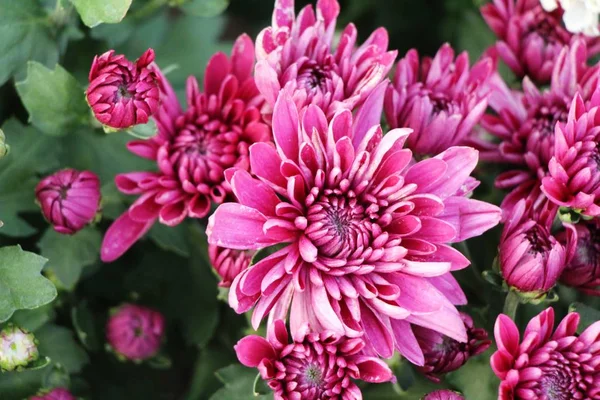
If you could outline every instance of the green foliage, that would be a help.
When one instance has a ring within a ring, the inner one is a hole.
[[[141,139],[148,139],[156,135],[157,131],[157,127],[155,121],[151,118],[146,124],[142,124],[136,125],[126,130],[126,132],[135,137]]]
[[[89,116],[89,109],[85,101],[84,90],[75,79],[61,65],[56,65],[55,69],[51,70],[36,62],[28,62],[27,77],[24,81],[16,83],[16,88],[26,109],[29,113],[29,121],[44,133],[54,136],[61,136],[71,132]]]
[[[83,349],[76,341],[71,330],[67,328],[55,325],[48,324],[36,331],[35,334],[39,342],[38,348],[41,354],[50,358],[54,365],[58,364],[64,367],[70,374],[80,372],[85,364],[89,363],[89,358],[87,354]]]
[[[238,364],[235,364],[218,370],[216,374],[217,378],[223,382],[225,386],[213,394],[209,400],[230,400],[234,399],[239,400],[265,400],[274,398],[272,394],[262,394],[254,393],[254,385],[257,374],[257,370],[244,367]]]
[[[580,323],[578,327],[578,333],[581,333],[587,328],[594,323],[600,320],[600,311],[585,304],[579,302],[575,302],[570,306],[570,310],[579,313],[580,317]]]
[[[57,294],[56,289],[50,281],[39,274],[47,260],[33,253],[23,251],[19,245],[0,248],[0,323],[8,320],[16,310],[29,309],[34,309],[50,302],[55,298]]]
[[[121,21],[125,16],[133,0],[71,0],[80,15],[83,22],[89,27],[94,27],[100,24],[105,23],[115,24]]]
[[[203,17],[213,17],[222,13],[226,9],[229,4],[229,0],[188,0],[181,6],[182,10],[192,15]]]
[[[497,399],[498,393],[499,380],[492,371],[489,364],[489,359],[494,350],[491,349],[482,355],[471,359],[461,368],[447,375],[447,381],[452,384],[463,393],[466,399],[491,400]]]

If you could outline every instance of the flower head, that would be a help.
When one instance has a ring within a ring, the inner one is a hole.
[[[336,26],[336,20],[340,10],[337,0],[317,0],[316,15],[311,5],[305,6],[295,19],[294,0],[275,0],[272,26],[264,29],[259,35],[256,41],[257,64],[255,74],[257,86],[265,98],[268,106],[273,107],[280,89],[284,88],[290,93],[299,107],[311,104],[318,106],[330,117],[339,109],[353,109],[362,103],[380,82],[384,80],[396,57],[397,51],[387,51],[388,41],[387,31],[383,28],[378,29],[360,46],[356,48],[357,30],[353,24],[349,24],[342,32],[336,48],[332,44]]]
[[[378,358],[365,355],[362,351],[365,345],[361,338],[347,338],[330,331],[314,332],[310,331],[308,325],[304,325],[292,342],[288,344],[288,334],[282,319],[274,322],[272,333],[267,340],[259,336],[253,335],[242,338],[235,346],[235,350],[241,363],[249,367],[257,367],[261,375],[274,392],[276,400],[295,400],[362,399],[361,392],[353,380],[361,380],[372,383],[379,383],[394,380],[394,375],[387,365]]]
[[[450,338],[430,329],[419,327],[412,328],[419,344],[423,351],[425,359],[425,365],[417,368],[430,379],[436,382],[440,382],[440,376],[446,373],[456,370],[465,364],[469,358],[482,353],[489,348],[491,342],[488,338],[487,332],[481,328],[475,328],[472,318],[468,314],[461,312],[460,314],[466,328],[468,338],[466,342],[462,343]]]
[[[248,36],[242,35],[236,41],[230,59],[223,53],[216,53],[208,63],[204,77],[204,92],[200,92],[196,78],[190,77],[187,82],[187,111],[181,109],[174,91],[164,77],[159,75],[162,95],[161,105],[155,117],[159,130],[158,135],[148,140],[130,142],[127,148],[138,156],[157,161],[158,172],[133,172],[117,175],[114,182],[123,193],[140,195],[127,212],[117,219],[107,232],[103,243],[101,255],[104,261],[112,261],[119,257],[153,225],[156,220],[165,225],[174,226],[182,222],[186,217],[203,218],[208,214],[212,203],[219,204],[231,196],[231,190],[223,172],[230,167],[248,168],[248,149],[252,143],[270,140],[270,129],[262,120],[259,108],[263,101],[257,90],[252,75],[254,56],[253,44]]]
[[[494,1],[481,7],[481,13],[489,26],[499,39],[495,46],[500,57],[518,77],[528,76],[535,81],[542,83],[548,82],[553,74],[553,68],[559,55],[565,46],[571,44],[574,38],[579,36],[567,31],[561,24],[561,10],[550,13],[544,10],[539,0],[492,0]],[[590,38],[584,38],[590,46],[590,57],[600,52],[600,41]]]
[[[94,58],[89,75],[89,85],[86,92],[87,100],[94,113],[95,117],[104,125],[117,129],[126,128],[138,124],[144,124],[148,122],[149,117],[157,112],[159,105],[159,91],[156,74],[150,65],[154,60],[154,53],[153,49],[149,49],[134,63],[126,59],[124,55],[114,55],[114,49]]]
[[[33,396],[28,400],[76,400],[75,396],[72,395],[67,389],[61,388],[56,388],[48,392],[36,395],[37,396]]]
[[[458,393],[450,390],[437,390],[439,391],[432,392],[426,395],[422,400],[464,400],[464,397]]]
[[[595,37],[600,36],[599,24],[600,6],[600,1],[596,0],[540,0],[545,11],[552,12],[560,8],[564,11],[563,16],[563,21],[568,31],[574,33],[582,33],[587,36]]]
[[[597,219],[589,221],[583,221],[575,225],[577,236],[577,243],[571,259],[564,270],[560,278],[561,282],[567,285],[577,288],[586,294],[600,295],[600,221]],[[566,231],[556,236],[557,238],[564,246],[569,239]]]
[[[447,244],[478,235],[499,223],[500,210],[492,205],[465,197],[477,183],[470,175],[477,162],[477,152],[471,148],[455,147],[433,158],[413,164],[410,150],[402,148],[410,129],[395,129],[383,135],[379,124],[385,83],[375,91],[354,117],[348,109],[337,112],[329,123],[320,107],[310,105],[300,113],[288,93],[281,94],[274,108],[273,129],[275,145],[256,143],[250,149],[251,174],[239,168],[226,173],[238,203],[223,203],[210,218],[207,230],[209,243],[233,249],[257,249],[279,244],[284,247],[239,274],[233,282],[229,295],[230,304],[239,314],[254,307],[252,323],[256,329],[265,315],[271,313],[270,320],[283,319],[291,308],[290,323],[293,336],[306,321],[315,331],[328,330],[351,337],[364,335],[368,345],[381,356],[391,357],[395,347],[414,362],[424,364],[423,356],[411,330],[411,324],[428,327],[461,341],[467,340],[464,323],[454,305],[464,303],[466,299],[450,272],[467,266],[469,261]]]
[[[502,314],[498,317],[495,327],[495,337],[498,349],[491,358],[491,366],[495,373],[502,381],[499,390],[499,400],[529,399],[600,399],[600,387],[597,383],[600,379],[600,322],[593,323],[580,336],[576,335],[580,315],[572,312],[566,316],[553,333],[554,321],[554,309],[548,308],[530,321],[525,331],[521,343],[518,328],[510,318]]]
[[[124,304],[117,309],[110,317],[106,326],[106,337],[109,344],[116,354],[130,360],[145,360],[151,358],[159,351],[164,334],[164,317],[160,313],[149,308],[132,304]]]
[[[101,196],[100,191],[100,182],[97,176],[91,171],[79,171],[72,169],[64,169],[42,179],[36,187],[36,197],[44,216],[53,226],[58,233],[65,234],[73,234],[82,229],[93,220],[97,213]]]
[[[556,204],[573,209],[587,216],[596,217],[600,215],[600,89],[595,92],[587,105],[579,94],[574,97],[566,124],[557,124],[555,134],[554,157],[549,161],[549,175],[543,179],[542,189],[549,199]]]
[[[230,287],[232,282],[239,273],[249,267],[253,257],[256,252],[252,250],[248,250],[244,251],[224,248],[215,245],[209,244],[208,253],[211,264],[221,279],[219,286],[222,287]]]
[[[26,367],[29,363],[38,359],[39,355],[37,347],[37,341],[32,333],[23,328],[18,327],[14,325],[10,324],[0,331],[0,371],[11,371],[21,367]]]
[[[586,63],[588,54],[584,40],[577,40],[570,47],[563,50],[557,59],[553,71],[550,89],[540,91],[527,77],[523,81],[523,92],[511,91],[497,74],[491,79],[490,84],[493,93],[488,101],[495,114],[487,114],[482,119],[482,125],[486,130],[500,139],[500,143],[488,152],[484,152],[482,157],[505,164],[513,165],[514,168],[499,175],[496,181],[497,188],[513,190],[503,201],[502,208],[509,214],[517,201],[528,197],[535,209],[543,205],[544,197],[540,190],[541,180],[548,172],[548,164],[554,153],[554,135],[555,127],[558,122],[566,122],[570,103],[576,92],[580,92],[584,99],[590,99],[598,82],[600,71],[600,66],[589,67]]]
[[[414,130],[407,140],[407,146],[417,155],[435,155],[452,146],[462,144],[463,140],[480,120],[486,110],[489,91],[485,88],[493,67],[492,59],[486,58],[481,60],[470,69],[468,53],[463,52],[455,59],[453,49],[446,43],[438,51],[433,59],[426,57],[420,60],[417,51],[412,49],[398,62],[393,83],[388,89],[385,101],[386,119],[392,128],[408,127]]]

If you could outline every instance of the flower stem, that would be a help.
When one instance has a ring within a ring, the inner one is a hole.
[[[503,313],[508,316],[512,319],[515,320],[517,312],[518,307],[520,302],[519,296],[516,291],[510,290],[507,295],[504,304]]]

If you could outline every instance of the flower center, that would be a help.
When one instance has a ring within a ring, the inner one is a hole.
[[[530,18],[525,35],[522,36],[525,38],[532,34],[542,38],[545,44],[556,43],[566,44],[565,38],[561,36],[557,28],[561,26],[561,21],[552,15],[546,12],[540,7],[533,18]]]
[[[529,242],[531,247],[530,251],[535,254],[539,254],[548,252],[552,249],[552,245],[548,236],[543,230],[542,228],[537,225],[529,230],[526,234],[526,238]]]
[[[323,374],[321,370],[318,365],[314,364],[309,364],[306,368],[304,372],[304,379],[307,384],[312,387],[320,387],[323,382],[322,376]]]
[[[323,66],[319,65],[313,60],[305,64],[298,73],[298,77],[297,79],[299,86],[305,88],[310,93],[314,93],[319,91],[325,93],[328,87],[327,83],[331,78],[331,68],[328,66]]]
[[[132,93],[130,93],[125,84],[122,84],[118,86],[118,89],[116,94],[117,100],[124,98],[128,99],[133,97]]]
[[[540,385],[541,390],[547,400],[567,400],[572,399],[573,389],[574,384],[572,383],[573,378],[569,372],[564,368],[558,368],[551,371],[547,371],[545,375],[541,378]]]

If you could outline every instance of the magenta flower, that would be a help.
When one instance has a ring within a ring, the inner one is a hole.
[[[90,84],[86,92],[87,100],[96,118],[104,125],[119,129],[126,128],[138,124],[144,124],[148,122],[149,117],[157,112],[159,105],[159,91],[156,74],[151,66],[154,59],[154,53],[153,49],[148,49],[135,63],[129,62],[124,55],[114,55],[114,49],[94,58],[89,75]]]
[[[575,225],[577,236],[577,243],[572,258],[568,263],[561,276],[560,281],[565,284],[574,287],[587,294],[600,296],[600,221],[597,219],[589,221],[582,221]],[[568,239],[568,230],[557,235],[557,238],[564,246]]]
[[[551,201],[558,205],[571,208],[587,216],[595,217],[600,216],[600,115],[598,108],[600,103],[600,91],[598,89],[586,105],[583,98],[578,94],[573,100],[566,123],[556,125],[554,155],[549,164],[549,175],[543,179],[542,191],[546,194]]]
[[[132,304],[125,304],[121,306],[110,316],[106,326],[106,337],[107,341],[116,354],[126,359],[138,361],[151,358],[159,351],[164,335],[165,322],[162,314],[149,308]]]
[[[515,168],[499,175],[496,181],[497,188],[513,190],[503,201],[502,207],[508,214],[518,200],[525,198],[529,199],[537,210],[546,199],[539,189],[542,178],[548,173],[548,164],[554,153],[554,130],[557,122],[566,122],[569,106],[576,92],[580,92],[585,99],[589,99],[598,83],[600,66],[588,67],[586,61],[588,54],[583,40],[576,40],[572,46],[563,50],[556,60],[553,72],[551,86],[548,90],[540,92],[527,77],[523,81],[523,93],[511,91],[497,74],[492,78],[490,84],[493,93],[488,101],[495,114],[485,115],[482,119],[482,125],[487,131],[500,139],[500,144],[491,151],[483,151],[482,158],[506,164],[512,164]]]
[[[288,343],[288,334],[283,320],[276,320],[268,341],[259,336],[251,335],[243,338],[234,346],[239,360],[245,366],[258,368],[261,376],[274,392],[276,400],[302,400],[351,399],[362,399],[361,391],[353,381],[360,380],[372,383],[380,383],[395,380],[394,375],[387,365],[378,358],[365,355],[362,351],[365,345],[361,338],[347,338],[330,331],[324,331],[320,333],[311,332],[306,324],[295,335],[292,343]]]
[[[67,389],[61,388],[56,388],[45,394],[39,394],[35,396],[31,396],[29,400],[76,400],[75,396],[72,395]]]
[[[556,283],[572,254],[575,239],[573,226],[566,225],[568,234],[567,242],[564,246],[549,232],[556,213],[556,207],[550,205],[538,215],[528,215],[525,211],[531,209],[530,203],[522,200],[516,204],[504,228],[500,242],[498,258],[502,275],[508,285],[529,297],[536,298],[548,292]]]
[[[491,366],[495,373],[502,381],[499,390],[499,400],[528,399],[600,399],[600,361],[600,322],[593,323],[580,336],[576,335],[580,315],[572,312],[566,316],[553,333],[554,319],[554,309],[548,308],[530,321],[525,331],[521,343],[518,328],[510,318],[502,314],[498,317],[495,327],[495,336],[498,349],[491,358]]]
[[[209,258],[212,266],[221,279],[219,283],[219,287],[229,287],[237,275],[243,270],[249,267],[253,257],[256,252],[251,250],[244,251],[229,249],[210,244],[209,243],[208,250]]]
[[[72,169],[64,169],[42,179],[36,187],[36,198],[41,208],[43,215],[58,233],[71,235],[82,229],[94,219],[98,211],[100,199],[100,182],[97,176],[91,171],[79,171]]]
[[[555,63],[564,47],[572,44],[574,38],[583,38],[590,47],[590,56],[600,53],[600,40],[570,33],[561,24],[561,11],[549,13],[543,10],[540,0],[493,0],[493,3],[489,3],[481,7],[481,12],[488,25],[498,38],[495,47],[500,57],[518,77],[528,76],[535,81],[542,83],[550,81]]]
[[[348,109],[337,112],[329,123],[321,109],[312,104],[302,111],[302,119],[290,95],[282,92],[274,108],[273,129],[275,144],[257,143],[250,148],[251,171],[256,177],[239,168],[226,174],[239,203],[223,203],[210,218],[207,230],[209,243],[233,249],[257,249],[282,243],[286,246],[240,273],[233,282],[229,295],[230,304],[239,314],[254,308],[252,323],[255,329],[269,312],[271,320],[284,319],[291,307],[290,323],[293,336],[306,321],[316,331],[328,330],[351,337],[365,336],[368,346],[382,357],[391,357],[395,347],[413,362],[423,365],[424,359],[410,327],[415,324],[438,331],[460,341],[467,341],[465,326],[454,304],[462,304],[467,300],[450,272],[467,266],[469,261],[447,244],[478,235],[497,224],[500,218],[500,210],[492,205],[465,197],[477,183],[470,175],[477,162],[477,151],[464,147],[451,148],[438,156],[414,164],[410,150],[402,148],[410,129],[395,129],[383,135],[379,124],[385,83],[377,88],[354,117]]]
[[[459,145],[479,121],[486,110],[489,91],[485,86],[493,68],[493,61],[487,57],[469,69],[469,58],[466,52],[461,53],[455,60],[453,49],[446,43],[438,51],[433,59],[426,57],[420,60],[416,50],[412,49],[398,62],[393,83],[388,89],[385,100],[385,109],[386,119],[392,128],[409,127],[415,131],[407,139],[407,147],[419,155],[435,155],[452,146]]]
[[[396,57],[397,51],[387,51],[388,43],[387,31],[383,28],[378,29],[360,46],[356,48],[357,30],[353,24],[349,24],[342,32],[335,50],[332,43],[340,7],[337,0],[318,0],[315,14],[311,5],[304,7],[295,20],[294,0],[275,0],[272,26],[264,29],[259,35],[256,41],[257,63],[255,73],[256,84],[270,107],[274,106],[280,89],[285,88],[292,96],[299,108],[312,103],[321,108],[329,118],[339,109],[353,109],[362,103],[378,84],[384,80]]]
[[[445,389],[447,390],[439,390],[428,394],[421,400],[464,400],[464,397],[458,393],[450,390]]]
[[[169,226],[175,226],[187,218],[203,218],[208,214],[212,203],[219,204],[231,195],[230,187],[224,176],[224,171],[231,167],[248,168],[248,149],[251,144],[270,139],[270,129],[262,120],[259,108],[262,102],[252,77],[254,47],[249,37],[244,34],[237,39],[230,59],[223,53],[216,53],[208,63],[205,73],[204,93],[200,92],[195,77],[189,77],[187,84],[187,111],[182,111],[174,91],[164,77],[159,76],[162,94],[161,105],[155,117],[159,130],[158,134],[149,140],[133,141],[128,144],[128,149],[139,156],[156,161],[159,172],[133,172],[117,175],[114,182],[123,193],[140,195],[127,212],[117,219],[108,230],[103,242],[101,254],[102,260],[106,262],[117,259],[145,234],[156,221]]]
[[[485,329],[475,327],[472,319],[468,314],[461,312],[460,315],[464,323],[467,334],[467,341],[462,343],[441,334],[433,330],[421,327],[414,327],[413,330],[419,345],[423,350],[425,361],[424,366],[418,367],[418,370],[424,374],[430,379],[435,382],[440,382],[442,375],[456,370],[463,366],[470,358],[486,351],[489,347],[491,342]]]

